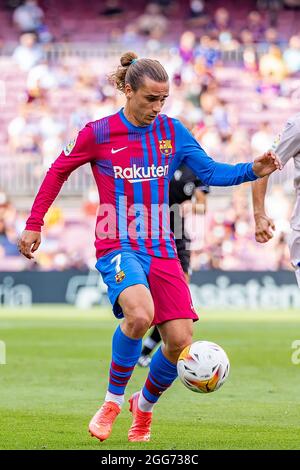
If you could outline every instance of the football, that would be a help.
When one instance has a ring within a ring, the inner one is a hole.
[[[212,342],[206,341],[197,341],[184,348],[178,359],[177,366],[178,374],[181,381],[189,390],[200,393],[210,393],[220,388],[224,383],[229,375],[230,363],[226,353],[220,346]]]

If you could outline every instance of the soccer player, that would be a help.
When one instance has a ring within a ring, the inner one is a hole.
[[[284,128],[275,141],[273,146],[273,150],[280,160],[283,166],[292,158],[294,159],[295,173],[294,185],[296,190],[296,202],[291,220],[291,225],[292,231],[288,240],[291,258],[291,262],[294,268],[299,288],[300,286],[300,112],[287,121]],[[266,215],[264,202],[268,184],[268,176],[266,176],[252,184],[253,207],[255,222],[255,236],[257,241],[261,243],[265,243],[273,237],[273,231],[275,228],[273,220]]]
[[[187,164],[201,180],[208,185],[228,186],[254,180],[281,168],[276,156],[269,152],[259,157],[252,163],[244,163],[233,165],[218,163],[208,156],[199,144],[179,121],[160,114],[163,105],[169,94],[169,84],[167,72],[157,60],[139,59],[133,52],[122,54],[121,64],[112,76],[117,89],[123,92],[126,98],[125,107],[115,114],[88,124],[64,150],[53,164],[46,175],[33,204],[32,210],[19,243],[19,251],[30,260],[42,241],[40,232],[45,214],[71,172],[85,163],[90,163],[100,196],[100,203],[96,224],[96,265],[108,287],[108,293],[116,318],[125,318],[115,331],[112,341],[112,359],[110,368],[108,388],[104,403],[89,423],[89,432],[101,441],[108,438],[124,401],[124,392],[141,352],[142,338],[151,325],[158,325],[164,344],[153,356],[148,377],[141,391],[134,393],[130,400],[130,409],[133,415],[133,421],[128,434],[129,441],[149,441],[153,407],[163,392],[171,386],[177,376],[176,360],[183,348],[192,342],[193,322],[199,318],[194,310],[188,286],[176,254],[174,238],[169,228],[168,215],[168,193],[169,179],[181,164]]]
[[[186,201],[191,200],[193,196],[195,199],[195,209],[200,208],[203,214],[206,209],[206,195],[209,191],[209,187],[203,184],[196,175],[192,172],[190,168],[185,165],[181,165],[175,172],[169,186],[169,205],[175,209],[170,212],[170,227],[173,234],[175,233],[175,222],[176,224],[176,233],[175,240],[178,258],[188,283],[190,276],[190,254],[189,245],[190,241],[187,236],[184,225],[184,217],[182,217],[179,205]],[[142,367],[148,367],[151,361],[151,354],[161,341],[161,339],[158,327],[154,327],[150,335],[144,340],[143,347],[138,363]]]

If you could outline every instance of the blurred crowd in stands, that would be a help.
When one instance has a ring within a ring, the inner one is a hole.
[[[171,93],[163,112],[180,119],[194,134],[206,151],[217,160],[230,163],[249,161],[271,147],[275,137],[287,118],[300,110],[300,0],[247,0],[239,5],[232,1],[133,1],[129,12],[123,1],[111,0],[91,3],[90,9],[81,1],[59,2],[55,0],[42,1],[28,0],[20,5],[15,1],[0,2],[0,25],[9,18],[10,28],[0,33],[0,75],[5,91],[0,96],[0,270],[85,268],[94,266],[93,237],[97,195],[90,183],[79,189],[72,187],[55,204],[46,217],[43,244],[36,255],[37,265],[20,258],[15,246],[16,238],[24,226],[29,205],[43,175],[64,146],[85,123],[115,112],[123,105],[123,97],[107,82],[107,74],[116,68],[122,50],[136,50],[142,56],[156,57],[165,65],[171,80]],[[192,269],[252,270],[289,268],[289,258],[285,241],[292,202],[289,192],[293,168],[288,168],[279,176],[275,176],[268,199],[269,214],[274,217],[277,228],[276,235],[268,246],[255,243],[249,189],[248,185],[221,193],[213,188],[208,198],[207,214],[197,216],[203,230],[197,234],[192,230],[191,208],[186,208],[187,226],[191,234]],[[23,197],[18,190],[18,182],[22,179]]]

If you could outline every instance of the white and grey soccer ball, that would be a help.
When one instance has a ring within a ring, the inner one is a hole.
[[[230,363],[226,353],[218,344],[207,341],[196,341],[184,349],[181,353],[178,359],[177,366],[178,376],[182,382],[189,390],[200,393],[210,393],[219,389],[224,383],[229,375]]]

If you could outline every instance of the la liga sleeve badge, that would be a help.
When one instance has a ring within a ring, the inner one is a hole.
[[[76,144],[76,138],[73,138],[65,147],[63,151],[66,156],[69,156]]]

